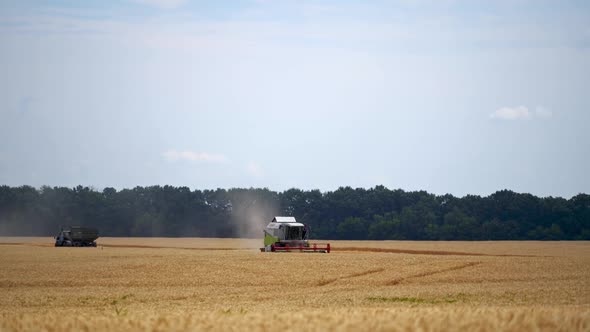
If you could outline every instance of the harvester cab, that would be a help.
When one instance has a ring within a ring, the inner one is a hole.
[[[302,223],[297,222],[294,217],[279,217],[277,216],[269,223],[264,231],[264,248],[260,248],[262,252],[288,252],[292,251],[307,252],[321,252],[330,253],[330,244],[310,244],[308,240],[310,231],[308,226]]]

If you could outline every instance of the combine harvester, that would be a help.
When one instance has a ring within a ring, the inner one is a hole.
[[[294,217],[279,217],[277,216],[267,225],[264,231],[264,248],[260,248],[261,252],[305,252],[326,253],[330,253],[330,244],[316,244],[318,243],[310,244],[308,240],[309,234],[309,227],[302,223],[298,223]]]
[[[95,240],[99,237],[97,229],[85,227],[75,226],[62,227],[60,232],[55,238],[55,247],[97,247]]]

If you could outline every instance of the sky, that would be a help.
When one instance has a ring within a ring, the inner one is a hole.
[[[280,191],[292,188],[330,190],[343,186],[370,188],[377,185],[408,190],[425,190],[434,194],[487,195],[503,188],[543,196],[569,197],[590,191],[590,1],[514,0],[270,1],[120,0],[56,1],[0,0],[0,185],[115,187],[119,189],[151,185],[187,186],[194,189],[262,187]]]

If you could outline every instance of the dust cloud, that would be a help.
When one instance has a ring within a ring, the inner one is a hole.
[[[278,199],[270,199],[267,197],[262,197],[254,193],[243,192],[231,198],[232,210],[231,219],[231,223],[235,230],[234,237],[241,238],[263,238],[263,231],[266,226],[275,216],[279,215],[280,209]]]
[[[47,236],[52,234],[47,228],[47,226],[41,227],[35,223],[21,218],[11,218],[4,216],[0,215],[0,236]]]

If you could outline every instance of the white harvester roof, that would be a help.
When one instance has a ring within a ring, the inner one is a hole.
[[[293,217],[276,216],[272,221],[272,222],[283,223],[297,223],[296,219]]]
[[[267,229],[278,229],[282,226],[293,227],[305,227],[305,225],[304,224],[295,222],[296,223],[288,223],[282,222],[280,223],[272,222],[267,225]]]

